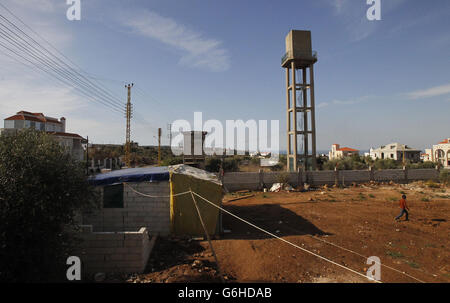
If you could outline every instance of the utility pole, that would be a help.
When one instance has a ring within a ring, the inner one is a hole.
[[[89,159],[89,137],[87,136],[86,154],[86,167],[87,175],[89,175],[89,166],[90,168]]]
[[[172,124],[169,123],[167,127],[169,133],[168,135],[169,141],[169,145],[171,148],[172,140],[172,134],[171,130],[172,128]]]
[[[158,128],[158,166],[161,166],[161,141],[162,129],[160,128]]]
[[[126,110],[126,134],[125,153],[125,161],[128,168],[131,166],[131,119],[132,115],[131,94],[131,89],[134,85],[133,83],[131,84],[125,85],[125,88],[127,88],[128,95],[127,99]]]
[[[403,145],[403,167],[406,167],[405,150],[405,145]]]

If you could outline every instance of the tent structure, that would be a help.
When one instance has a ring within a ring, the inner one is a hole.
[[[194,204],[192,195],[176,195],[190,190],[207,199],[216,205],[221,206],[223,194],[222,184],[218,179],[216,175],[208,173],[205,171],[186,165],[177,165],[169,168],[170,176],[170,190],[171,194],[170,205],[171,233],[178,235],[184,234],[195,235],[203,235],[204,231],[198,218],[198,214]],[[221,214],[219,209],[207,203],[197,196],[194,196],[206,227],[208,234],[212,235],[221,233]]]
[[[95,221],[102,223],[118,220],[119,227],[102,226],[102,231],[117,230],[120,226],[120,222],[125,222],[122,229],[141,227],[148,227],[150,232],[164,230],[161,226],[169,224],[167,228],[171,235],[188,236],[203,236],[204,232],[191,194],[186,192],[191,190],[216,205],[221,206],[223,194],[222,184],[216,175],[187,165],[177,165],[165,167],[148,167],[124,169],[94,176],[89,181],[92,185],[103,188],[103,198],[108,188],[126,183],[125,187],[114,195],[123,195],[123,209],[102,209],[101,220]],[[220,234],[222,226],[220,210],[206,202],[201,198],[195,196],[202,218],[210,235]],[[141,209],[141,211],[134,213],[136,209]],[[118,215],[118,210],[123,216]],[[130,187],[131,191],[126,190]]]

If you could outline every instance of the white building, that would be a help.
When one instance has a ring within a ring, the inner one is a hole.
[[[359,155],[359,150],[347,147],[340,147],[340,145],[338,144],[333,144],[329,153],[329,160],[337,159],[346,157],[350,157],[354,155]]]
[[[32,128],[40,131],[44,131],[52,135],[62,146],[66,147],[67,151],[77,160],[82,161],[84,158],[84,151],[83,144],[88,143],[84,138],[77,134],[70,133],[66,133],[66,119],[63,117],[58,120],[58,119],[46,116],[41,113],[33,113],[25,111],[21,111],[14,115],[5,119],[4,120],[4,129],[0,130],[3,132],[14,132],[21,129]]]
[[[385,159],[402,160],[403,162],[403,156],[407,160],[411,162],[419,162],[421,155],[421,150],[414,149],[406,145],[397,143],[390,143],[392,144],[384,145],[377,149],[371,148],[369,153],[371,158],[375,160],[378,159]]]
[[[427,155],[427,160],[424,159],[424,161],[429,161],[438,162],[445,168],[450,169],[450,138],[448,138],[444,140],[435,145],[433,145],[432,149],[427,149],[425,150]]]

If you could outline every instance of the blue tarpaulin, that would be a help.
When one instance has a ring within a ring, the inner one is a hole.
[[[95,186],[103,186],[115,184],[119,183],[132,182],[144,182],[169,181],[169,170],[167,166],[162,167],[151,167],[135,168],[123,169],[101,174],[96,175],[89,179],[89,183]]]

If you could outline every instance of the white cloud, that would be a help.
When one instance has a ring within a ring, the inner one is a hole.
[[[408,93],[407,92],[407,96],[411,99],[427,98],[450,94],[450,84],[445,84],[447,85],[436,86],[428,89],[420,90]]]
[[[132,18],[124,17],[121,18],[123,25],[131,29],[136,33],[149,38],[155,39],[167,45],[172,46],[183,52],[180,62],[181,64],[193,67],[205,68],[214,71],[223,71],[228,70],[230,65],[228,51],[222,47],[222,42],[214,39],[204,37],[202,34],[183,25],[170,18],[162,16],[154,12],[148,10],[140,12],[134,13]]]
[[[335,99],[329,102],[323,102],[317,105],[317,108],[322,108],[326,107],[330,105],[353,105],[365,102],[367,102],[373,96],[363,96],[359,97],[352,99],[341,100]]]
[[[369,96],[364,96],[353,99],[343,100],[338,100],[336,99],[332,101],[333,104],[340,105],[351,105],[360,103],[365,102],[371,97]]]
[[[6,0],[1,3],[16,16],[11,15],[7,10],[0,6],[0,11],[2,15],[22,29],[28,34],[34,36],[34,34],[19,21],[15,16],[19,18],[48,41],[58,48],[64,48],[70,45],[72,38],[70,33],[66,31],[67,27],[65,27],[69,22],[60,16],[65,16],[67,8],[66,1],[40,0]],[[45,42],[40,39],[38,41],[47,47],[49,47]]]
[[[24,9],[41,11],[42,12],[51,12],[55,10],[56,5],[55,1],[49,0],[8,0],[9,3],[18,7],[20,7]],[[64,3],[66,2],[64,1],[60,1]]]
[[[335,0],[330,2],[333,7],[334,7],[335,13],[336,14],[338,15],[342,13],[345,6],[347,5],[348,1],[349,0]]]
[[[22,81],[12,80],[6,80],[0,81],[0,100],[2,100],[2,105],[0,109],[0,117],[6,117],[12,115],[21,110],[36,112],[42,112],[50,116],[63,116],[71,112],[79,110],[86,105],[80,98],[73,94],[72,90],[68,88],[54,87],[49,85],[45,86],[33,84],[31,81],[27,81],[23,79]]]

